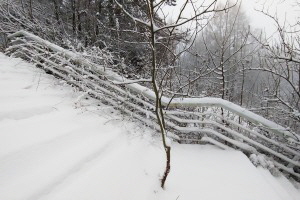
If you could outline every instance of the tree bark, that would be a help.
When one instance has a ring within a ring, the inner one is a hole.
[[[165,183],[167,179],[167,177],[170,171],[171,167],[171,162],[170,164],[171,158],[171,147],[166,147],[165,151],[166,153],[166,166],[164,174],[162,179],[161,180],[161,186],[164,190]]]
[[[53,0],[54,8],[55,17],[57,21],[57,22],[60,26],[61,23],[60,21],[60,17],[59,6],[57,0]]]
[[[29,16],[32,21],[33,19],[33,11],[32,4],[32,0],[29,0]]]
[[[75,35],[76,33],[76,26],[77,28],[76,21],[76,4],[75,0],[71,0],[72,14],[72,28]]]

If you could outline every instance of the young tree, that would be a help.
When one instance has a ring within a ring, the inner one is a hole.
[[[151,80],[151,84],[155,94],[155,111],[157,120],[159,125],[163,143],[163,145],[166,155],[166,167],[161,182],[161,187],[164,188],[166,180],[171,168],[171,147],[167,140],[167,134],[164,117],[164,106],[162,103],[162,97],[164,93],[167,80],[171,80],[166,78],[171,72],[169,65],[174,62],[183,51],[179,52],[176,56],[176,52],[174,49],[174,38],[178,38],[178,31],[175,30],[187,24],[198,20],[205,15],[219,11],[223,11],[229,8],[229,5],[219,8],[216,7],[217,0],[211,1],[205,1],[201,4],[197,4],[192,1],[186,0],[182,4],[178,15],[173,22],[174,23],[168,24],[162,23],[160,19],[157,16],[159,11],[160,12],[164,13],[162,8],[166,2],[169,5],[176,5],[175,1],[159,0],[161,1],[146,0],[147,15],[142,17],[131,12],[122,4],[118,0],[114,0],[115,2],[122,11],[136,23],[145,28],[143,34],[148,42],[147,47],[150,53]],[[194,8],[192,16],[184,16],[185,10],[190,6]],[[171,62],[166,62],[166,58],[170,58]],[[194,33],[198,31],[198,29],[194,29]]]

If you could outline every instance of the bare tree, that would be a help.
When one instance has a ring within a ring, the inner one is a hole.
[[[300,24],[299,20],[294,24],[289,24],[286,21],[281,23],[276,15],[272,15],[266,12],[260,11],[273,21],[277,28],[277,34],[273,36],[274,40],[269,39],[257,38],[261,45],[262,58],[261,63],[258,67],[252,67],[250,70],[260,71],[265,73],[267,78],[264,90],[265,90],[265,101],[267,105],[268,114],[276,121],[289,127],[296,132],[299,131],[300,125]]]
[[[194,21],[197,21],[207,14],[225,10],[229,8],[229,5],[219,8],[216,7],[217,0],[211,1],[205,1],[201,4],[196,4],[192,1],[187,0],[183,2],[178,15],[172,23],[167,25],[157,18],[157,13],[160,12],[164,13],[162,8],[166,2],[169,5],[176,5],[175,1],[169,1],[163,0],[157,1],[148,0],[146,1],[147,9],[147,16],[144,18],[140,18],[136,16],[128,10],[117,0],[114,1],[124,13],[131,18],[134,22],[139,24],[146,28],[144,34],[149,42],[147,44],[150,51],[151,81],[152,87],[154,91],[156,100],[155,105],[155,111],[161,134],[164,148],[166,155],[166,167],[162,178],[161,179],[161,187],[164,188],[166,180],[171,168],[171,147],[167,141],[167,132],[164,117],[164,107],[162,103],[162,97],[165,91],[165,87],[168,79],[167,78],[170,74],[170,64],[175,62],[181,53],[185,51],[188,47],[184,48],[184,50],[178,53],[174,49],[173,39],[178,37],[178,28]],[[193,15],[188,17],[184,16],[185,11],[190,5],[193,9]],[[168,58],[171,58],[169,63],[164,61]],[[194,33],[198,32],[197,28],[193,29]],[[157,37],[160,35],[164,35],[164,37]],[[165,56],[159,56],[159,54],[163,54]]]

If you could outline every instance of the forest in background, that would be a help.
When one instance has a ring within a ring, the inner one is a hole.
[[[224,2],[220,3],[213,1],[214,3],[208,12],[195,18],[195,23],[188,28],[180,29],[173,27],[163,28],[155,34],[157,74],[157,80],[163,94],[172,97],[218,97],[231,101],[280,124],[299,135],[300,127],[300,32],[300,20],[295,24],[281,24],[276,16],[271,15],[263,10],[264,14],[273,20],[277,27],[277,33],[271,38],[265,38],[263,33],[250,27],[249,21],[238,1]],[[127,78],[132,79],[151,79],[152,61],[149,31],[145,25],[133,19],[143,19],[143,23],[150,20],[146,1],[132,0],[3,0],[0,6],[0,31],[3,35],[24,29],[68,49],[81,52],[96,62],[107,65]],[[165,9],[173,9],[177,2],[172,0],[157,4],[160,11],[153,13],[152,18],[158,27],[166,27],[169,22],[163,14]],[[205,10],[210,4],[203,2],[201,9]],[[300,4],[295,1],[295,5],[300,8]]]

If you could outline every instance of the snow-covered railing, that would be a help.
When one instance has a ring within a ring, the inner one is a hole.
[[[168,127],[168,136],[181,142],[198,143],[211,143],[223,148],[236,148],[240,149],[250,157],[265,155],[278,168],[300,179],[299,171],[300,169],[299,159],[300,155],[299,146],[299,139],[296,135],[291,133],[283,127],[258,115],[228,101],[217,98],[173,98],[163,97],[162,100],[163,105],[168,106],[169,110],[165,110],[166,118],[166,123]],[[20,31],[8,36],[11,41],[11,46],[5,51],[9,54],[15,55],[31,61],[37,66],[79,88],[94,97],[100,99],[150,126],[159,129],[156,123],[156,116],[154,113],[154,107],[155,97],[154,92],[150,89],[137,83],[123,84],[114,84],[117,83],[129,83],[130,81],[114,72],[109,67],[94,63],[89,60],[84,58],[81,54],[67,50],[25,31]]]

